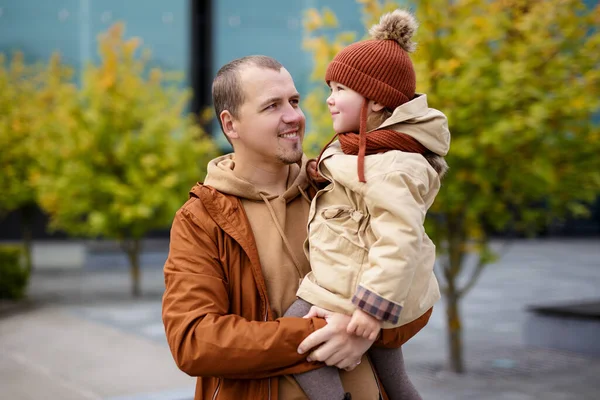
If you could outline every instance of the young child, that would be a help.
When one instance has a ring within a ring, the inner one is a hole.
[[[307,251],[312,270],[303,280],[297,293],[298,299],[287,312],[285,316],[305,316],[312,305],[352,315],[347,332],[374,340],[382,329],[403,326],[431,312],[431,308],[440,298],[438,283],[434,275],[435,247],[423,227],[426,214],[439,190],[441,178],[448,168],[444,158],[449,149],[450,136],[444,114],[428,107],[425,95],[415,94],[416,78],[408,53],[414,51],[412,36],[417,27],[414,17],[406,11],[397,10],[384,16],[370,31],[372,39],[355,43],[342,50],[328,66],[325,78],[332,91],[327,103],[332,116],[336,142],[327,145],[318,160],[317,171],[330,183],[313,198],[309,216],[309,237]],[[351,394],[344,392],[337,369],[331,366],[294,376],[311,400],[351,399]],[[407,396],[399,382],[398,371],[404,371],[401,349],[372,349],[368,353],[390,399],[419,398],[418,394]]]

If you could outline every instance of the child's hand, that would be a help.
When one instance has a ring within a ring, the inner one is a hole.
[[[360,309],[357,309],[353,312],[350,323],[348,324],[347,331],[350,334],[354,334],[370,340],[375,340],[382,326],[382,322],[373,316],[365,312]]]
[[[328,181],[320,175],[317,170],[317,163],[315,159],[310,159],[307,163],[306,169],[309,176],[315,183],[323,183]]]

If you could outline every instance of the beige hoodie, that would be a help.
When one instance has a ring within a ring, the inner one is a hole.
[[[266,283],[269,302],[275,318],[281,317],[296,298],[295,293],[288,288],[297,287],[300,279],[310,271],[310,266],[299,244],[303,243],[306,236],[305,228],[310,201],[305,193],[308,186],[305,170],[296,164],[291,165],[285,192],[280,196],[259,191],[253,184],[238,177],[233,171],[235,163],[231,155],[226,155],[212,161],[209,165],[205,184],[213,187],[221,192],[239,197],[241,201],[253,231]]]
[[[204,184],[212,187],[223,193],[239,197],[252,228],[267,288],[268,299],[275,318],[281,317],[296,299],[296,291],[302,278],[310,271],[310,266],[303,250],[303,244],[307,236],[306,224],[310,206],[310,200],[306,194],[309,185],[305,167],[307,159],[303,157],[302,163],[290,165],[286,191],[280,196],[259,191],[253,184],[240,178],[234,172],[235,162],[231,154],[217,158],[209,163],[207,175]],[[346,389],[355,393],[358,399],[376,399],[378,391],[374,377],[368,366],[369,362],[363,362],[360,367],[351,372],[341,371],[342,381]],[[284,400],[306,400],[305,395],[291,376],[280,377],[279,388],[279,399]]]

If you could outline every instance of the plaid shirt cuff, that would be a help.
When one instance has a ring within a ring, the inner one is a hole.
[[[394,324],[398,323],[402,307],[381,297],[375,293],[359,285],[358,288],[352,299],[352,303],[359,308],[369,314],[380,320]]]

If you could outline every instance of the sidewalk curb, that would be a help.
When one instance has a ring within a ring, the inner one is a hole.
[[[0,319],[6,318],[14,315],[20,313],[30,311],[34,309],[36,305],[34,301],[28,298],[20,300],[0,300]]]

